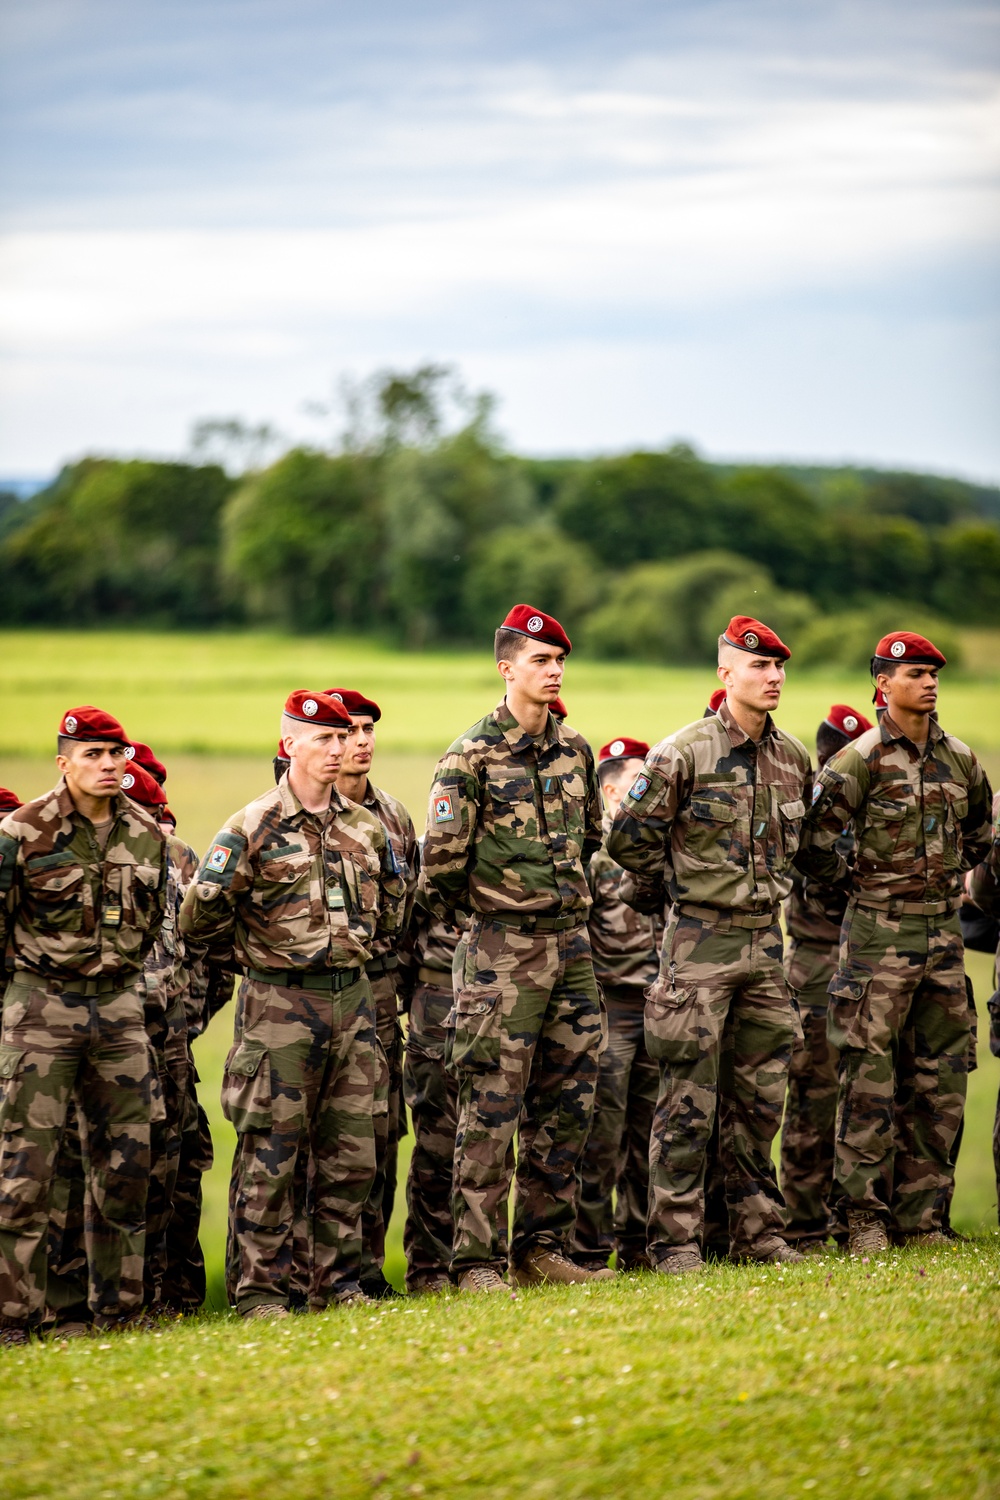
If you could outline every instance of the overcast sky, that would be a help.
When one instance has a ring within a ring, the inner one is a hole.
[[[500,396],[499,425],[515,448],[542,453],[590,452],[685,438],[710,455],[877,461],[1000,479],[1000,7],[949,0],[476,0],[4,0],[0,8],[0,475],[43,474],[83,452],[182,454],[195,418],[235,413],[317,441],[326,433],[302,406],[328,393],[339,375],[443,359]]]

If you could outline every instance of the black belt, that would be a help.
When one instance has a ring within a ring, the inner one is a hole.
[[[294,970],[271,971],[252,968],[246,970],[247,977],[255,981],[281,987],[333,993],[347,988],[361,980],[361,968],[355,968],[319,973]]]
[[[586,920],[584,914],[573,914],[556,917],[530,914],[496,912],[478,914],[482,923],[494,923],[521,931],[547,933],[562,931],[582,926]]]
[[[396,970],[399,965],[398,955],[388,954],[373,958],[365,964],[365,973],[370,978],[375,978]]]

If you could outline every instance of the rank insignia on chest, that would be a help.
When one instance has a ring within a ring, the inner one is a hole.
[[[119,905],[105,905],[102,912],[101,925],[107,927],[112,927],[116,928],[120,925],[122,916],[122,907]]]
[[[455,816],[451,794],[444,794],[435,798],[434,809],[434,818],[436,824],[453,821]]]
[[[630,798],[636,801],[641,800],[648,790],[650,785],[649,777],[641,773],[636,779],[628,794]]]
[[[339,883],[337,884],[331,884],[327,886],[326,895],[328,909],[332,911],[341,911],[345,910],[345,902],[344,893]]]
[[[215,844],[206,859],[206,868],[216,873],[221,873],[225,870],[233,851],[221,844]]]

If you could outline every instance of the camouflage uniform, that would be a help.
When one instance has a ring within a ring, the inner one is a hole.
[[[976,866],[971,883],[971,897],[983,911],[1000,918],[1000,806],[994,818],[992,847],[985,861]],[[998,946],[994,966],[994,992],[988,1003],[990,1026],[990,1048],[993,1056],[1000,1057],[1000,946]],[[993,1132],[993,1152],[998,1201],[998,1220],[1000,1220],[1000,1093],[998,1093]]]
[[[660,1084],[650,1155],[649,1253],[652,1260],[700,1247],[704,1241],[706,1165],[717,1111],[721,1168],[726,1180],[731,1252],[735,1256],[769,1255],[780,1241],[783,1205],[769,1154],[778,1129],[797,1018],[783,972],[778,905],[790,890],[790,861],[796,849],[812,771],[807,750],[768,718],[759,743],[748,738],[723,702],[716,715],[687,726],[655,745],[617,814],[608,842],[608,854],[636,876],[621,889],[624,899],[647,910],[662,906],[665,888],[673,902],[664,937],[659,978],[648,993],[645,1014],[646,1048],[660,1064]]]
[[[460,1076],[454,1180],[453,1275],[483,1264],[503,1270],[505,1258],[498,1217],[509,1190],[509,1150],[516,1130],[519,1136],[511,1260],[516,1266],[534,1249],[565,1250],[573,1230],[579,1161],[590,1129],[603,1025],[586,924],[591,899],[584,868],[601,840],[600,802],[592,752],[582,737],[549,714],[544,732],[535,738],[520,727],[504,702],[455,742],[436,767],[424,850],[427,885],[437,912],[471,914],[460,985],[456,985],[450,1063]]]
[[[989,834],[989,785],[974,753],[931,720],[924,750],[912,745],[885,712],[880,724],[834,755],[819,775],[797,863],[806,875],[833,886],[846,883],[847,864],[836,844],[852,823],[858,847],[850,901],[842,932],[838,969],[830,982],[829,1035],[840,1054],[840,1093],[837,1118],[836,1179],[847,1209],[874,1213],[905,1235],[941,1229],[953,1173],[955,1140],[964,1112],[970,1036],[962,938],[957,915],[962,870],[985,855]]]
[[[586,1265],[606,1265],[612,1252],[617,1250],[619,1270],[645,1264],[649,1181],[649,1153],[652,1124],[658,1093],[659,1069],[646,1052],[643,1021],[644,990],[656,980],[664,925],[662,914],[640,914],[622,901],[620,891],[625,873],[602,848],[592,859],[587,873],[593,901],[588,924],[596,979],[603,990],[608,1012],[608,1046],[600,1058],[593,1126],[580,1166],[580,1193],[573,1251],[574,1259]],[[606,815],[604,825],[606,836],[612,823]],[[616,1210],[612,1209],[612,1193],[616,1193]]]
[[[45,1306],[48,1213],[59,1143],[71,1099],[78,1108],[87,1185],[85,1228],[90,1313],[103,1324],[136,1310],[141,1302],[154,1069],[144,1026],[139,981],[142,963],[164,920],[164,841],[154,818],[121,793],[111,800],[112,821],[103,850],[90,822],[77,812],[64,779],[54,790],[6,817],[0,825],[0,941],[14,970],[5,994],[0,1048],[0,1320],[17,1325],[40,1320]]]
[[[795,1041],[790,1065],[781,1140],[780,1184],[786,1205],[785,1233],[791,1243],[823,1242],[834,1229],[832,1206],[835,1125],[838,1087],[838,1052],[827,1034],[828,986],[836,969],[841,925],[847,907],[847,893],[813,885],[796,873],[785,909],[786,927],[790,939],[785,962],[786,978],[799,1006],[803,1037]],[[845,856],[849,854],[854,842],[848,838],[843,841]]]
[[[180,931],[208,943],[219,957],[230,951],[246,975],[240,988],[233,1047],[226,1061],[222,1108],[237,1130],[233,1235],[239,1254],[238,1308],[244,1313],[261,1304],[287,1305],[293,1246],[293,1187],[298,1156],[310,1149],[315,1167],[310,1303],[321,1308],[358,1282],[361,1252],[360,1214],[374,1175],[373,1111],[377,1045],[371,988],[363,971],[376,931],[391,935],[398,925],[405,889],[380,822],[333,791],[328,814],[306,812],[284,775],[277,785],[231,818],[217,837],[182,905]]]

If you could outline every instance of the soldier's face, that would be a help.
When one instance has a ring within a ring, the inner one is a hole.
[[[99,798],[112,797],[119,790],[128,762],[124,746],[111,742],[76,742],[67,754],[57,754],[57,766],[66,779],[71,795]]]
[[[633,783],[643,768],[644,761],[638,759],[631,759],[621,762],[616,774],[602,782],[602,793],[607,811],[612,816],[617,812],[626,791]]]
[[[502,660],[498,663],[498,668],[508,687],[516,689],[527,701],[539,704],[550,704],[560,696],[566,660],[566,654],[560,647],[541,642],[530,642],[514,662]]]
[[[772,712],[778,705],[785,678],[785,665],[774,657],[754,656],[747,652],[729,651],[726,662],[718,667],[718,676],[734,700],[757,712]]]
[[[938,667],[914,664],[900,666],[893,675],[879,674],[877,682],[888,699],[890,715],[894,709],[919,714],[929,714],[936,707],[939,689]]]
[[[375,723],[369,715],[352,715],[352,728],[347,734],[346,745],[341,770],[342,774],[366,774],[370,768],[373,758],[375,742]]]
[[[286,736],[286,749],[295,768],[304,775],[323,785],[332,785],[336,780],[342,765],[349,731],[345,728],[318,728],[308,731],[289,742]]]

